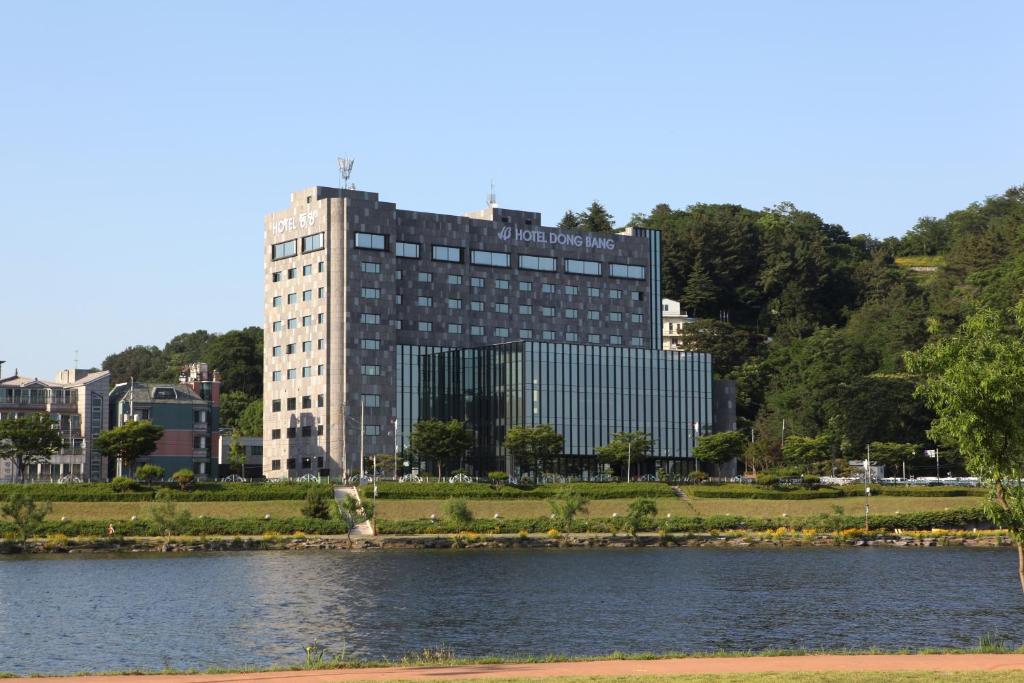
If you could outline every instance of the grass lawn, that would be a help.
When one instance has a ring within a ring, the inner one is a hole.
[[[300,509],[305,502],[299,500],[274,500],[268,501],[194,502],[181,501],[177,503],[179,509],[188,509],[193,515],[217,518],[228,518],[263,517],[266,513],[276,518],[300,516]],[[46,518],[59,520],[63,515],[71,520],[103,520],[130,519],[132,514],[145,519],[148,515],[148,509],[154,504],[150,502],[54,502],[52,511]]]
[[[714,499],[659,499],[655,501],[660,515],[670,513],[675,517],[724,514],[752,517],[777,517],[785,514],[793,518],[832,512],[834,506],[841,506],[845,514],[863,514],[864,497],[833,499],[792,500]],[[982,499],[972,497],[926,498],[877,496],[871,498],[870,505],[872,513],[889,514],[896,512],[909,513],[979,506]],[[552,512],[547,500],[470,500],[466,502],[476,518],[492,517],[496,513],[505,518],[534,518],[548,515]],[[431,515],[442,516],[445,501],[436,499],[412,500],[381,499],[377,503],[377,515],[383,519],[424,519]],[[607,518],[614,512],[624,516],[632,499],[592,500],[588,505],[588,514],[583,516]]]
[[[954,672],[805,672],[727,674],[626,676],[552,677],[521,679],[490,679],[490,683],[505,683],[528,680],[532,683],[773,683],[926,683],[930,682],[949,683],[964,681],[991,683],[1007,683],[1021,680],[1022,671]],[[437,679],[437,683],[449,683],[454,679]]]

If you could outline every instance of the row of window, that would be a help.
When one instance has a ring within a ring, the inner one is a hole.
[[[271,381],[280,381],[284,378],[289,380],[296,379],[299,375],[299,370],[295,368],[287,368],[283,374],[281,370],[272,370],[271,377]],[[313,366],[303,366],[301,369],[301,377],[306,378],[314,376],[314,370]],[[315,369],[315,376],[321,376],[324,374],[324,364],[318,364]]]
[[[483,266],[507,268],[511,265],[512,253],[483,250],[470,250],[470,263]],[[519,269],[553,272],[557,272],[557,259],[553,257],[519,254],[518,259]],[[564,262],[564,273],[598,276],[603,275],[603,264],[597,261],[566,258]],[[464,263],[463,247],[436,244],[431,246],[431,258],[435,261]],[[357,232],[353,235],[356,248],[383,251],[387,251],[387,241],[386,236],[374,233]],[[617,277],[641,280],[645,278],[646,267],[614,263],[608,265],[611,277]],[[421,251],[421,245],[417,243],[397,241],[394,250],[396,257],[419,259]]]
[[[296,304],[299,300],[299,292],[293,292],[286,295],[286,302],[289,304]],[[313,289],[301,291],[301,300],[305,302],[313,301]],[[273,296],[272,303],[272,307],[280,307],[285,300],[281,295]],[[325,287],[317,287],[316,299],[323,299],[325,295]]]
[[[289,318],[285,321],[274,321],[272,324],[272,330],[276,332],[282,330],[285,326],[288,329],[294,329],[298,328],[300,322],[300,318]],[[305,315],[301,317],[301,327],[307,327],[312,326],[314,319],[312,315]],[[316,324],[323,324],[324,320],[324,314],[319,312],[316,316]]]
[[[495,313],[507,314],[511,312],[510,304],[503,302],[496,302],[491,305]],[[433,297],[427,296],[417,296],[415,306],[427,308],[433,307]],[[556,307],[546,306],[540,306],[536,308],[542,317],[555,317],[557,312]],[[447,309],[458,310],[463,309],[463,300],[459,298],[446,298]],[[535,306],[528,304],[519,304],[516,309],[520,315],[533,315]],[[621,322],[624,314],[620,311],[609,311],[606,316],[606,320],[610,322]],[[579,319],[580,309],[568,308],[563,310],[563,316],[568,319]],[[483,312],[485,307],[484,302],[474,300],[469,302],[469,310],[477,312]],[[586,310],[586,320],[601,320],[601,311],[592,310]],[[632,323],[643,323],[644,315],[640,313],[631,313],[630,318]],[[401,305],[402,301],[401,295],[396,295],[396,303]],[[379,294],[366,298],[378,298]]]
[[[301,459],[302,469],[312,469],[312,457],[303,457]],[[271,470],[281,470],[281,460],[277,459],[273,459],[271,462]],[[288,458],[286,461],[288,470],[296,469],[296,458]],[[317,468],[322,468],[323,466],[324,460],[322,456],[316,457]]]
[[[298,244],[299,240],[293,239],[271,245],[271,252],[272,260],[279,260],[297,255]],[[324,249],[324,233],[319,233],[301,238],[302,254]]]
[[[301,409],[309,409],[313,407],[313,401],[310,395],[301,396]],[[292,411],[297,409],[297,397],[290,397],[285,400],[286,409]],[[282,408],[282,403],[281,399],[273,399],[271,402],[271,412],[280,412]],[[318,408],[324,407],[324,394],[318,394],[316,398],[316,404]]]
[[[314,435],[314,428],[311,424],[299,427],[287,427],[285,431],[286,438],[295,438],[301,435],[303,437],[310,437]],[[280,439],[282,435],[282,430],[278,428],[271,429],[271,439],[276,440]],[[317,425],[315,429],[315,434],[319,436],[323,435],[323,425]]]
[[[272,272],[272,282],[280,282],[283,278],[294,279],[298,273],[297,267],[291,267],[284,271],[276,271]],[[308,276],[313,274],[313,264],[306,264],[302,266],[302,276]],[[324,261],[318,261],[317,266],[317,272],[322,273],[324,269]]]
[[[445,330],[450,334],[462,334],[468,329],[469,336],[485,336],[485,326],[473,325],[466,326],[460,323],[447,323]],[[434,332],[433,321],[416,321],[416,329],[420,332]],[[542,330],[538,338],[547,341],[554,341],[558,339],[558,333],[550,330]],[[379,365],[363,366],[362,375],[378,375],[382,372]],[[508,327],[495,327],[492,334],[498,338],[507,338],[511,335]],[[360,343],[363,348],[380,348],[380,341],[373,339],[362,339]],[[517,332],[520,339],[535,339],[533,329],[522,328]],[[586,343],[601,344],[604,338],[599,334],[586,334]],[[580,341],[580,335],[575,332],[564,332],[564,342],[576,342]],[[614,346],[623,344],[623,338],[619,335],[608,335],[608,344]],[[631,346],[643,347],[645,343],[644,337],[632,337],[630,341]],[[396,329],[402,329],[402,321],[392,320],[391,322]]]
[[[272,351],[272,355],[276,357],[294,354],[300,347],[302,352],[311,352],[313,349],[313,340],[304,340],[298,345],[295,343],[289,343],[282,346],[278,345],[273,346]],[[316,340],[316,350],[323,350],[325,346],[324,338]]]

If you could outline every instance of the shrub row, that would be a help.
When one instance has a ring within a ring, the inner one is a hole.
[[[782,527],[799,530],[812,529],[823,532],[831,532],[863,527],[864,519],[859,516],[822,515],[800,518],[754,518],[724,515],[705,517],[678,517],[653,519],[642,531],[662,530],[673,533],[696,533],[727,530],[769,531]],[[555,522],[547,518],[511,519],[478,519],[463,523],[425,520],[377,520],[378,533],[390,535],[442,534],[462,532],[489,533],[545,532],[555,526]],[[903,530],[962,529],[992,526],[980,508],[893,515],[871,515],[870,528],[876,531],[899,529]],[[624,522],[622,518],[592,518],[574,520],[570,530],[577,533],[622,531]]]
[[[549,498],[567,490],[576,493],[590,500],[645,497],[674,497],[674,493],[669,485],[662,483],[573,483],[562,485],[515,486],[509,485],[497,486],[475,483],[456,484],[442,483],[415,483],[379,482],[376,498],[401,499],[440,499],[451,498],[484,499]],[[365,499],[373,496],[372,486],[366,486],[359,493]]]
[[[987,489],[979,487],[931,486],[883,486],[872,484],[871,489],[872,495],[878,495],[912,497],[984,497],[987,493]],[[864,491],[863,485],[846,485],[841,488],[852,496],[863,495]]]
[[[311,486],[318,486],[333,491],[330,484],[316,484],[304,482],[261,483],[201,482],[186,490],[181,490],[177,485],[168,483],[142,484],[137,482],[131,490],[121,493],[115,492],[109,483],[74,483],[64,484],[48,483],[6,484],[0,485],[0,500],[7,500],[16,490],[22,490],[35,500],[59,502],[112,502],[116,501],[133,502],[154,500],[157,491],[166,490],[174,500],[203,502],[232,501],[298,500],[304,499]]]
[[[696,498],[722,498],[784,500],[820,499],[864,496],[864,485],[846,485],[838,488],[828,487],[809,488],[776,486],[772,487],[738,484],[692,486],[687,491]],[[871,495],[914,497],[950,497],[983,496],[986,490],[980,488],[964,487],[884,486],[871,484]]]
[[[243,518],[228,519],[220,518],[192,518],[184,525],[181,535],[259,535],[267,532],[290,533],[297,531],[313,534],[346,534],[349,526],[340,519],[315,519],[303,517],[290,517],[277,519]],[[107,536],[108,525],[113,525],[117,535],[134,536],[162,536],[163,532],[153,521],[141,519],[136,521],[118,520],[71,520],[67,521],[47,520],[34,533],[35,537],[59,533],[69,536]],[[0,522],[0,536],[14,533],[14,526],[9,522]]]

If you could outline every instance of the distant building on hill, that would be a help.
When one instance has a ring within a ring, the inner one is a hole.
[[[150,463],[163,467],[168,476],[180,469],[191,469],[200,480],[219,477],[215,456],[220,436],[218,428],[221,382],[217,371],[210,372],[206,363],[194,363],[182,369],[178,384],[156,384],[133,382],[117,384],[110,392],[110,426],[117,427],[130,421],[147,420],[165,429],[155,452],[141,459],[135,464]],[[108,476],[116,475],[116,463],[112,461],[108,464]]]
[[[32,466],[26,474],[27,479],[43,481],[57,481],[62,478],[98,481],[103,480],[103,457],[93,449],[93,439],[107,427],[107,398],[111,373],[104,371],[69,369],[58,372],[55,382],[19,376],[16,370],[13,376],[0,379],[0,420],[19,417],[34,413],[42,413],[50,416],[63,437],[63,445],[57,454],[50,457],[48,462]],[[0,460],[0,481],[12,481],[18,477],[11,460]]]
[[[662,297],[661,301],[662,315],[662,350],[682,350],[681,337],[684,326],[696,322],[697,318],[689,317],[686,312],[682,310],[680,302]]]

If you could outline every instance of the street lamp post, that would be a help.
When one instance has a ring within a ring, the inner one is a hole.
[[[630,483],[631,465],[631,441],[627,441],[627,483]]]

